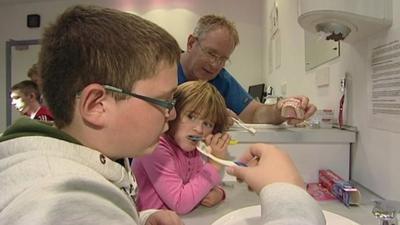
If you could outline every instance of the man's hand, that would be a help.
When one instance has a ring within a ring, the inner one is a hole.
[[[184,224],[179,217],[174,211],[168,210],[160,210],[150,215],[148,219],[147,220],[145,225],[184,225]]]
[[[281,112],[283,107],[287,104],[291,102],[296,103],[295,106],[304,111],[304,114],[300,116],[287,118],[282,118],[287,121],[288,124],[293,125],[300,123],[312,116],[316,111],[317,109],[313,104],[309,103],[309,98],[305,96],[293,96],[295,97],[291,97],[280,100],[277,104],[277,109]]]

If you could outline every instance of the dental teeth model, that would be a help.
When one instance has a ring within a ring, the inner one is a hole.
[[[300,100],[293,98],[289,98],[291,99],[283,100],[286,102],[283,102],[281,113],[281,115],[283,118],[294,119],[303,119],[304,117],[304,111],[300,106],[301,103]]]

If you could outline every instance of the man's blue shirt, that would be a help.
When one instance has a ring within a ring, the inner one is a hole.
[[[209,83],[213,84],[224,98],[226,103],[227,107],[239,115],[244,109],[253,99],[243,88],[228,71],[223,68],[219,73],[214,79],[209,81]],[[178,85],[188,81],[184,72],[181,64],[179,64],[178,69]]]

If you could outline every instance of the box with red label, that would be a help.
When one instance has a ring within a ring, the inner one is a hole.
[[[332,171],[330,170],[320,170],[319,173],[319,183],[330,191],[337,198],[341,201],[347,206],[353,205],[357,205],[360,203],[361,195],[359,191],[351,184],[347,181],[345,181],[339,176]]]

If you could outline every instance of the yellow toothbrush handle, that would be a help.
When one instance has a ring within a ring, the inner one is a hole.
[[[229,145],[234,145],[239,143],[239,141],[235,139],[231,139],[229,143]]]

